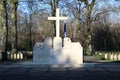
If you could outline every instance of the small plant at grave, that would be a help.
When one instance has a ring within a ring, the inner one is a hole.
[[[33,55],[30,51],[21,51],[24,56],[24,58],[25,60],[30,59],[34,56]]]
[[[104,55],[102,53],[98,53],[93,55],[95,56],[95,57],[102,60],[105,60]]]

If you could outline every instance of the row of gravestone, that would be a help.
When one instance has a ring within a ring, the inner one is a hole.
[[[107,60],[116,60],[114,61],[120,60],[120,52],[95,52],[95,54],[98,54],[103,58]]]
[[[15,53],[13,54],[8,53],[7,55],[7,59],[23,59],[23,54],[20,52],[19,51],[16,55]]]
[[[15,54],[8,52],[7,53],[7,58],[8,60],[15,59],[20,59],[18,60],[23,59],[24,59],[33,54],[32,53],[31,51],[20,51],[22,52],[18,52],[17,54],[13,53]],[[2,60],[2,52],[0,55],[0,60]]]
[[[106,54],[108,53],[104,54],[104,58],[108,60],[116,60],[114,61],[119,60],[120,60],[120,54],[115,54],[111,53],[113,54]]]

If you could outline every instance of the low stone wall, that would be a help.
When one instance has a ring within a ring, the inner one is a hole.
[[[95,54],[96,55],[102,56],[100,57],[103,58],[107,60],[116,60],[114,61],[120,60],[120,51],[115,51],[117,52],[113,51],[96,51]]]

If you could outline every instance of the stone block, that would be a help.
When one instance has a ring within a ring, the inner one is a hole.
[[[53,46],[54,50],[58,50],[62,49],[62,38],[60,37],[54,37],[53,44]]]
[[[118,60],[120,60],[120,54],[118,54]]]
[[[14,53],[13,56],[14,54],[14,59],[17,59],[17,54]]]
[[[104,57],[106,58],[104,59],[108,59],[108,54],[106,53]]]
[[[22,54],[18,54],[20,55],[19,59],[23,59],[23,54],[21,53]]]
[[[114,60],[114,55],[112,53],[110,56],[110,60]]]
[[[2,60],[2,53],[0,51],[0,60]]]
[[[74,64],[74,65],[77,64],[82,64],[83,62],[83,49],[80,44],[79,42],[72,42],[72,43],[63,47],[63,55],[67,57],[67,63]]]
[[[114,54],[114,60],[117,60],[117,54]]]
[[[43,42],[44,47],[50,47],[51,49],[52,45],[52,38],[50,37],[46,37],[48,38],[45,38],[44,44]]]
[[[51,38],[47,38],[43,43],[39,43],[37,42],[34,47],[33,52],[33,63],[38,64],[43,64],[43,65],[45,64],[50,65],[48,64],[52,65],[50,64],[55,65],[68,65],[72,67],[72,66],[75,67],[83,63],[83,49],[79,42],[71,42],[70,38],[65,38],[64,41],[64,47],[62,47],[62,41],[61,37],[55,37],[53,41],[54,41],[53,44],[53,49],[51,46],[52,42]]]
[[[66,46],[70,44],[71,43],[71,39],[67,37],[65,38],[64,39],[64,44],[62,45]]]

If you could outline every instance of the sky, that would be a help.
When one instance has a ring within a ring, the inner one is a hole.
[[[99,4],[99,8],[100,8],[104,7],[103,8],[107,7],[106,4],[108,4],[113,5],[109,7],[111,7],[116,6],[114,7],[118,7],[118,5],[120,9],[120,0],[104,0],[107,2],[105,2],[102,0],[101,1]],[[110,14],[110,18],[111,22],[115,22],[115,23],[119,21],[120,21],[120,17],[118,16],[120,16],[120,12],[118,11],[117,13],[115,12],[116,13],[112,12]],[[30,13],[27,7],[27,6],[26,2],[20,2],[19,5],[18,10],[22,10],[24,16],[24,13],[29,14]],[[44,4],[38,4],[39,7],[44,10],[46,8],[49,13],[50,11],[50,6],[47,4],[42,5]],[[24,0],[22,0],[22,1],[23,1]],[[35,7],[35,6],[34,5],[34,7]]]

